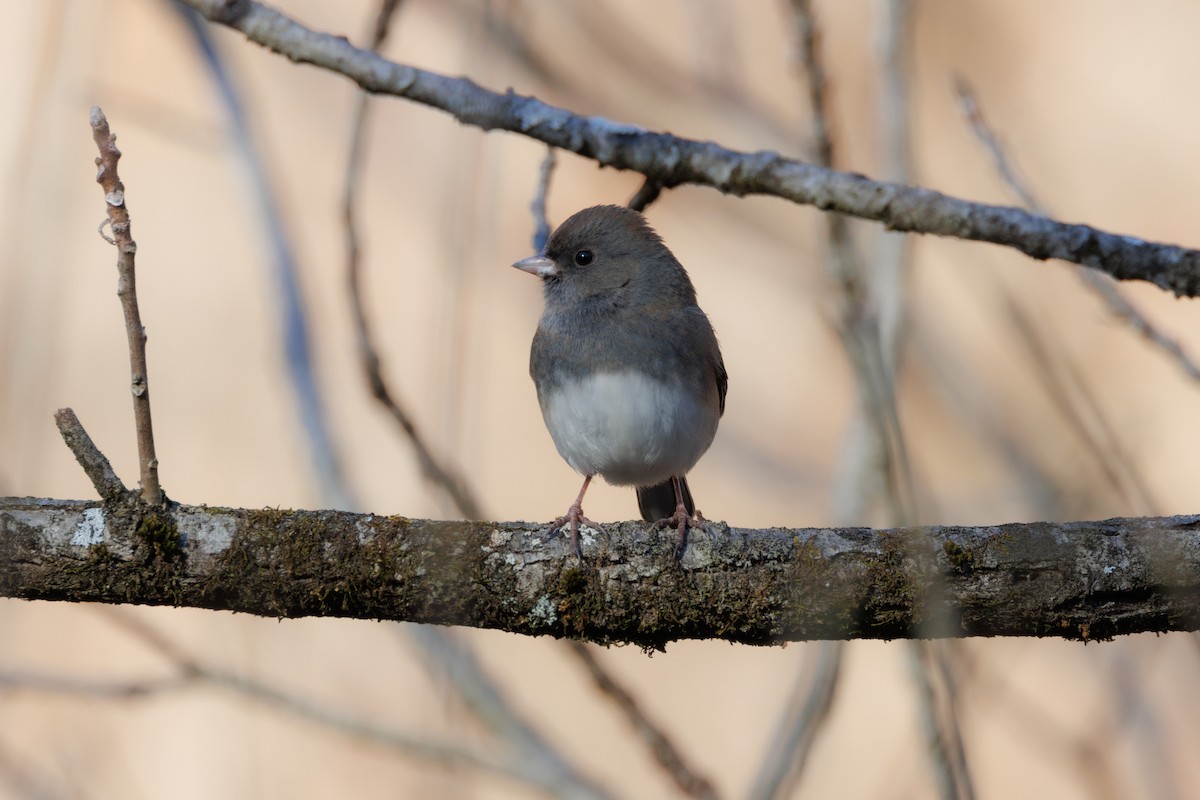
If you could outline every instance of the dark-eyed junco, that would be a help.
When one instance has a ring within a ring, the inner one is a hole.
[[[600,474],[610,484],[635,486],[643,519],[679,529],[678,552],[682,552],[695,510],[685,476],[712,443],[724,406],[728,378],[714,331],[697,303],[695,291],[685,270],[639,212],[617,206],[597,206],[575,213],[552,234],[543,254],[518,261],[512,266],[543,278],[545,308],[532,344],[530,369],[546,425],[560,455],[585,478],[579,494],[560,523],[569,522],[573,546],[579,554],[578,524],[586,521],[580,504],[593,477]]]

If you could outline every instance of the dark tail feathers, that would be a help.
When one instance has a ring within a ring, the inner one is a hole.
[[[639,509],[643,519],[648,522],[655,522],[670,517],[675,513],[676,501],[672,480],[669,479],[659,484],[648,487],[641,487],[636,489]],[[695,515],[695,506],[685,477],[679,478],[684,503],[690,517]]]

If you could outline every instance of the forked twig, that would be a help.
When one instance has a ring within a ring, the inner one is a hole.
[[[153,436],[145,345],[146,333],[141,321],[137,300],[134,263],[136,244],[131,235],[129,214],[125,201],[125,188],[118,174],[118,161],[121,155],[102,110],[93,106],[89,117],[94,139],[100,153],[96,160],[98,171],[96,179],[104,191],[108,222],[113,234],[112,239],[118,250],[118,295],[123,309],[130,356],[131,382],[140,471],[141,500],[150,505],[161,505],[164,499],[158,476],[158,465]]]

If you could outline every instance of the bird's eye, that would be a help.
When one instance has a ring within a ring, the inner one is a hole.
[[[576,265],[585,266],[591,263],[594,257],[593,253],[589,250],[581,250],[576,252],[574,259]]]

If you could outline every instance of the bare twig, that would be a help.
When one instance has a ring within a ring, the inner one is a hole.
[[[815,663],[812,669],[800,671],[794,688],[749,795],[750,800],[767,800],[794,796],[794,786],[802,777],[808,757],[831,712],[845,650],[842,642],[821,642],[813,644],[808,652],[815,653]]]
[[[1068,428],[1076,433],[1092,455],[1091,462],[1097,465],[1107,482],[1136,513],[1152,513],[1159,505],[1149,484],[1142,478],[1122,443],[1119,429],[1110,422],[1100,406],[1095,392],[1091,390],[1077,366],[1070,359],[1057,356],[1052,341],[1040,332],[1034,318],[1010,295],[1005,305],[1020,342],[1024,344],[1044,387]]]
[[[181,0],[213,21],[239,30],[251,40],[299,62],[312,64],[343,74],[370,92],[395,95],[444,110],[468,125],[516,132],[615,168],[633,170],[657,179],[666,188],[687,184],[707,185],[735,195],[766,194],[880,222],[891,229],[1008,245],[1038,259],[1059,258],[1101,269],[1122,280],[1145,280],[1181,295],[1200,295],[1200,251],[1108,233],[1088,226],[1060,223],[1018,209],[964,201],[934,191],[874,181],[857,174],[839,172],[789,159],[769,151],[747,153],[595,117],[580,116],[530,97],[487,91],[467,78],[454,78],[392,62],[350,44],[344,37],[311,31],[282,13],[252,0]]]
[[[554,797],[563,796],[563,787],[516,758],[503,758],[453,742],[438,741],[423,734],[399,731],[378,726],[340,710],[318,704],[303,696],[290,693],[271,683],[263,682],[203,663],[144,621],[127,613],[101,609],[106,617],[164,656],[179,672],[183,681],[198,682],[221,688],[261,704],[371,743],[444,767],[461,767],[506,777]],[[180,684],[164,681],[157,686],[161,689],[177,689]]]
[[[128,490],[113,469],[108,459],[98,448],[85,430],[72,409],[64,408],[55,412],[56,424],[65,442],[89,478],[100,497],[107,502],[112,502],[128,494]]]
[[[357,104],[342,196],[342,205],[347,247],[347,279],[359,358],[371,395],[388,413],[412,445],[423,475],[427,480],[443,489],[466,518],[475,519],[481,517],[481,508],[465,477],[435,454],[411,415],[392,392],[385,377],[366,314],[361,275],[361,253],[355,204],[365,145],[365,127],[369,106],[369,96],[362,92]],[[385,39],[390,19],[399,6],[399,0],[384,0],[375,24],[372,47],[379,47]]]
[[[1119,800],[1123,795],[1114,766],[1119,760],[1113,752],[1120,736],[1112,718],[1112,704],[1091,704],[1091,708],[1072,708],[1070,713],[1071,725],[1064,724],[1053,715],[1041,698],[1031,698],[1018,684],[1007,660],[977,655],[974,648],[956,647],[953,653],[970,682],[963,690],[975,703],[985,703],[990,707],[981,711],[987,719],[1005,722],[1030,751],[1050,763],[1061,765],[1069,764],[1080,777],[1084,796],[1096,800]]]
[[[974,800],[973,785],[968,774],[957,723],[944,719],[950,712],[940,709],[933,682],[936,673],[929,661],[932,656],[925,641],[910,641],[908,653],[912,678],[918,691],[918,704],[921,715],[921,721],[927,744],[933,756],[932,761],[940,795],[945,800]]]
[[[136,293],[134,261],[137,246],[131,235],[129,214],[125,202],[125,188],[118,175],[118,161],[121,155],[104,114],[99,107],[92,107],[89,119],[100,155],[96,159],[98,170],[96,179],[104,191],[107,215],[118,252],[118,294],[123,309],[130,356],[131,382],[140,471],[141,500],[150,505],[162,505],[163,495],[158,476],[158,465],[153,436],[145,346],[146,334],[141,322]]]
[[[551,233],[551,226],[547,217],[546,202],[552,175],[556,166],[557,160],[555,148],[549,147],[539,169],[538,187],[531,205],[535,223],[535,230],[533,240],[533,248],[535,253],[542,253]]]
[[[662,184],[656,180],[648,177],[628,203],[628,207],[639,212],[644,212],[647,207],[658,199],[663,188]]]
[[[406,638],[421,647],[426,663],[439,664],[469,709],[498,739],[516,750],[520,762],[527,769],[539,775],[546,784],[556,786],[563,796],[572,797],[605,798],[609,794],[580,773],[518,713],[500,692],[495,683],[486,673],[474,654],[452,636],[432,626],[414,626]]]
[[[1159,329],[1119,288],[1110,277],[1095,270],[1077,270],[1078,277],[1102,299],[1112,313],[1161,350],[1191,379],[1200,381],[1200,366],[1186,353],[1178,340]],[[1047,211],[1020,177],[997,136],[985,118],[974,90],[962,75],[955,77],[954,86],[961,110],[976,137],[990,154],[997,173],[1025,207],[1038,214],[1045,215]]]
[[[717,798],[718,794],[710,782],[690,765],[687,759],[666,734],[664,730],[648,717],[635,696],[612,675],[610,671],[601,664],[587,644],[577,641],[568,641],[568,648],[580,661],[600,692],[610,700],[624,715],[627,721],[659,765],[670,777],[686,796],[700,798]]]
[[[177,690],[193,684],[189,676],[174,676],[121,681],[97,679],[0,668],[0,691],[32,691],[71,695],[101,699],[124,700],[139,698]]]
[[[907,524],[915,520],[911,473],[905,440],[899,422],[894,386],[894,330],[889,338],[890,348],[885,352],[881,327],[882,307],[900,304],[899,294],[891,296],[876,286],[883,272],[890,280],[899,267],[895,264],[869,265],[856,247],[847,217],[841,214],[825,215],[830,261],[830,272],[837,286],[838,316],[834,323],[858,380],[858,412],[848,439],[847,457],[838,495],[838,516],[844,521],[861,521],[866,506],[881,498],[891,524]],[[792,14],[798,54],[804,80],[818,162],[827,169],[834,167],[835,147],[832,135],[829,87],[822,54],[820,31],[809,0],[792,0]]]
[[[310,340],[311,325],[305,309],[300,264],[261,147],[256,139],[251,120],[239,95],[236,71],[229,68],[208,25],[193,11],[181,3],[173,2],[168,5],[179,12],[210,75],[228,121],[233,152],[239,159],[251,197],[248,204],[257,217],[257,227],[270,253],[269,266],[276,284],[270,298],[278,305],[280,326],[279,345],[315,479],[324,505],[344,509],[356,507],[357,503],[346,480],[327,417],[323,390],[317,379],[317,369]]]

